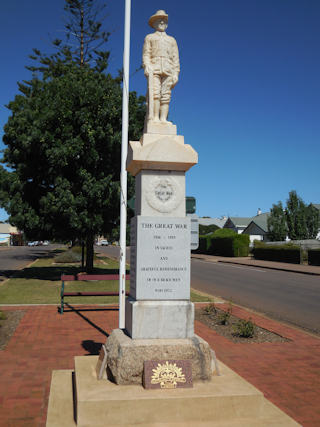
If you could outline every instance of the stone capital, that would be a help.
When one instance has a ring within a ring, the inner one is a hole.
[[[198,163],[198,154],[190,145],[184,144],[183,136],[175,135],[144,134],[140,141],[129,141],[127,164],[127,171],[135,176],[142,170],[158,170],[187,171],[193,166]]]

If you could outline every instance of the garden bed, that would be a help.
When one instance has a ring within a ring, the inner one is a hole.
[[[289,342],[290,340],[277,334],[260,327],[254,324],[254,333],[252,337],[242,337],[236,332],[238,323],[240,319],[232,314],[232,308],[229,309],[231,312],[226,324],[221,324],[228,316],[225,311],[211,305],[202,308],[196,309],[194,318],[226,338],[235,343],[264,343],[268,342],[272,343],[279,342]]]

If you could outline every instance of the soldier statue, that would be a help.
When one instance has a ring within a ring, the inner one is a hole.
[[[148,107],[146,120],[153,122],[171,123],[167,121],[172,88],[177,84],[180,70],[178,47],[176,41],[173,37],[167,35],[165,31],[168,25],[168,16],[164,10],[159,10],[149,18],[149,25],[156,30],[153,34],[148,34],[145,38],[143,49],[143,63],[144,73],[148,81],[147,103]]]

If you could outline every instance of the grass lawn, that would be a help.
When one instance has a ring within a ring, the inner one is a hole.
[[[78,264],[56,264],[53,258],[43,258],[38,260],[29,267],[18,271],[12,278],[0,285],[0,304],[60,304],[61,274],[67,274],[74,275],[82,271]],[[117,279],[110,281],[94,281],[88,282],[84,281],[68,282],[65,283],[65,292],[82,291],[99,291],[118,292],[119,288],[119,283]],[[99,257],[95,262],[95,269],[93,274],[118,274],[119,265],[117,261],[104,257]],[[99,297],[65,297],[65,302],[70,302],[70,304],[106,304],[118,302],[118,297]],[[212,301],[213,299],[191,290],[191,301]],[[126,289],[129,290],[129,280],[126,284]]]

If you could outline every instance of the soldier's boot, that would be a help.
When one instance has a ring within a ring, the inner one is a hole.
[[[168,114],[169,108],[169,104],[163,104],[161,105],[160,114],[160,121],[166,123],[171,123],[167,121]]]
[[[159,122],[160,118],[159,119],[160,115],[160,100],[156,99],[154,101],[154,114],[153,121]]]

